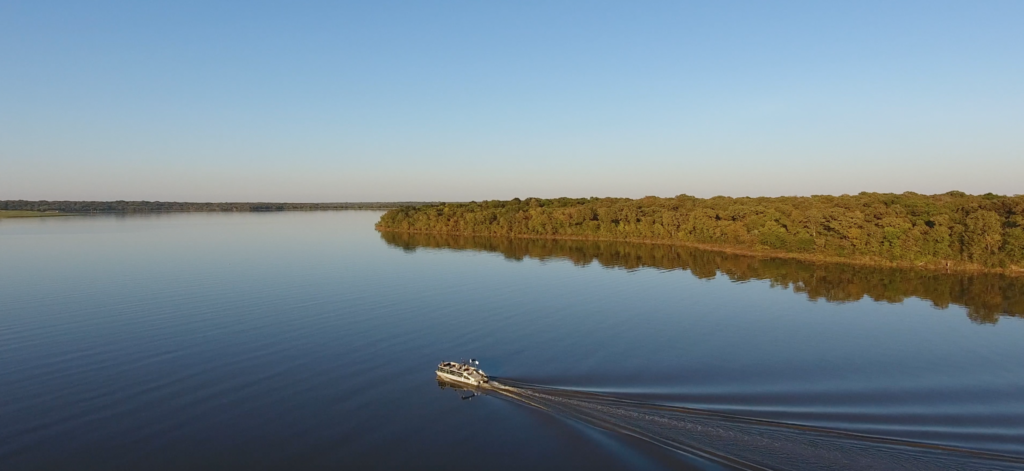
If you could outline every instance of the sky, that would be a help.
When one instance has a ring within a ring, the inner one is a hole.
[[[514,2],[94,1],[0,1],[0,199],[325,202],[332,201],[450,201],[571,196],[768,196],[883,192],[1024,194],[1024,1],[683,2],[518,1]]]

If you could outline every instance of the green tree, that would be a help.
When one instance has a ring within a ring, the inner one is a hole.
[[[972,261],[983,263],[991,259],[993,255],[997,253],[1002,243],[1002,220],[997,214],[991,211],[983,210],[971,214],[966,220],[966,226],[964,236],[965,253],[969,256]]]

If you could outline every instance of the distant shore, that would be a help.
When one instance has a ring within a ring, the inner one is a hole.
[[[408,206],[419,206],[431,203],[423,202],[354,202],[308,203],[242,202],[175,202],[153,201],[55,201],[1,200],[0,211],[12,211],[42,213],[50,213],[54,212],[83,214],[88,213],[152,213],[175,212],[256,212],[340,210],[357,209],[388,210]]]
[[[0,218],[23,218],[46,217],[50,217],[71,216],[74,215],[69,213],[53,212],[27,211],[14,210],[0,210]]]

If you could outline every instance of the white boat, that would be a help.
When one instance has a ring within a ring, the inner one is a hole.
[[[470,360],[470,362],[443,362],[438,365],[436,372],[437,377],[450,381],[477,386],[487,383],[489,379],[485,373],[473,365],[479,365],[479,362],[475,360]]]

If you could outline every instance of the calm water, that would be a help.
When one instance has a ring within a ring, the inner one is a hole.
[[[959,448],[1024,457],[1024,281],[998,276],[975,277],[751,259],[663,246],[576,242],[483,240],[376,233],[372,227],[380,212],[205,214],[0,220],[0,467],[4,469],[278,469],[285,468],[436,469],[639,469],[724,468],[734,465],[700,452],[713,449],[752,462],[768,468],[796,468],[814,462],[824,440],[842,440],[837,453],[861,454],[876,468],[935,464],[938,459],[965,468],[991,468]],[[439,388],[432,370],[440,360],[478,357],[487,372],[522,387],[543,409],[495,393],[462,401],[457,391]],[[915,461],[846,432],[908,441],[957,448]],[[686,455],[649,442],[651,438],[698,447]],[[762,441],[729,443],[728,437],[756,436]],[[778,427],[776,422],[807,425],[807,429]],[[739,419],[693,413],[726,413]]]

